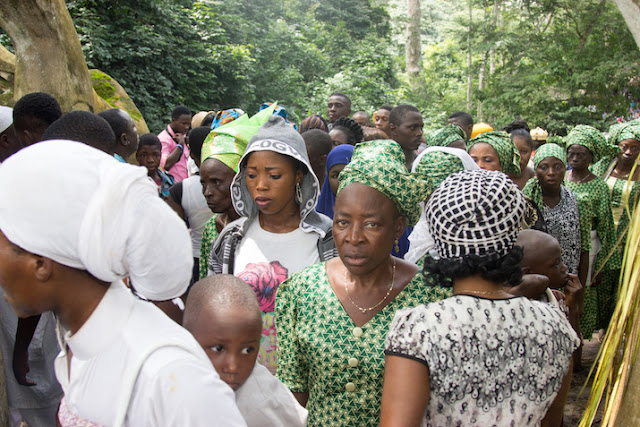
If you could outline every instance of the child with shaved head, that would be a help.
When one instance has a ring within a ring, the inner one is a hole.
[[[549,234],[537,230],[529,229],[520,231],[516,244],[523,249],[523,257],[521,264],[523,274],[537,274],[545,276],[549,279],[548,287],[537,289],[522,290],[522,294],[531,298],[549,302],[558,305],[565,313],[574,329],[579,332],[579,319],[582,312],[581,302],[584,289],[576,275],[568,273],[567,266],[563,263],[561,249],[557,240]],[[516,289],[512,287],[512,292],[517,293]],[[564,294],[559,290],[564,288]]]
[[[184,313],[183,325],[195,338],[207,354],[222,380],[228,384],[236,393],[236,403],[248,426],[306,426],[307,412],[297,401],[288,389],[262,365],[256,362],[262,334],[262,324],[260,307],[253,289],[242,280],[232,275],[218,274],[203,279],[194,284],[188,296]]]

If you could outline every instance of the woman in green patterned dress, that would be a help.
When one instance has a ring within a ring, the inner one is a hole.
[[[429,181],[407,172],[402,148],[394,141],[380,140],[357,144],[351,163],[343,170],[334,212],[333,233],[339,257],[307,268],[280,285],[276,299],[276,313],[278,352],[277,376],[309,411],[308,426],[378,426],[384,371],[384,342],[390,323],[398,309],[440,300],[450,295],[450,291],[428,285],[416,265],[390,255],[395,240],[401,236],[406,226],[415,224],[420,214],[419,202],[426,199],[433,187]]]
[[[626,236],[630,220],[638,201],[640,186],[640,167],[633,168],[637,163],[640,152],[640,124],[636,122],[613,125],[609,131],[609,143],[619,147],[620,151],[617,156],[607,156],[592,166],[592,172],[603,179],[606,183],[610,192],[612,211],[618,249],[623,248],[626,241]],[[604,314],[609,320],[615,306],[621,263],[621,256],[616,252],[607,262],[602,280],[596,289],[597,293],[599,310],[603,306]],[[607,324],[600,327],[606,328]]]
[[[590,340],[594,330],[606,327],[608,323],[610,315],[606,307],[598,306],[597,286],[602,276],[598,273],[603,270],[604,263],[615,249],[615,231],[611,209],[611,201],[607,184],[599,177],[590,172],[588,168],[591,164],[598,162],[603,157],[615,155],[618,151],[617,147],[608,144],[601,132],[591,126],[577,125],[565,139],[566,145],[567,160],[572,169],[565,174],[565,186],[571,190],[577,199],[580,219],[581,240],[587,243],[589,254],[589,265],[580,280],[585,286],[584,309],[580,322],[581,333]]]

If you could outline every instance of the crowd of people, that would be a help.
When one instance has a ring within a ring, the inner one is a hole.
[[[48,426],[239,425],[260,426],[371,426],[538,425],[561,426],[573,369],[580,369],[582,340],[603,335],[613,313],[626,233],[638,199],[640,121],[614,124],[606,135],[591,126],[578,125],[565,137],[547,141],[548,132],[516,119],[499,131],[464,112],[454,112],[438,131],[425,133],[421,112],[411,105],[381,106],[376,112],[352,111],[349,96],[335,92],[327,101],[326,118],[318,113],[293,124],[282,106],[266,102],[253,117],[238,108],[196,112],[177,105],[165,130],[138,136],[135,121],[124,110],[62,112],[53,96],[38,92],[25,95],[12,108],[0,106],[0,344],[10,426]]]

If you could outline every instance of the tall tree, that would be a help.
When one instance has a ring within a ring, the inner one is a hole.
[[[421,68],[421,59],[420,25],[421,17],[420,0],[407,0],[407,5],[408,17],[406,35],[406,69],[411,83],[415,83],[420,72]]]

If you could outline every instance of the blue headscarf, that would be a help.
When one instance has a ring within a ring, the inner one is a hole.
[[[326,164],[326,174],[316,209],[316,211],[321,213],[333,219],[334,212],[334,208],[336,197],[333,193],[329,181],[329,171],[334,165],[341,164],[346,164],[350,163],[354,150],[354,146],[347,144],[342,144],[332,149],[327,157]]]

